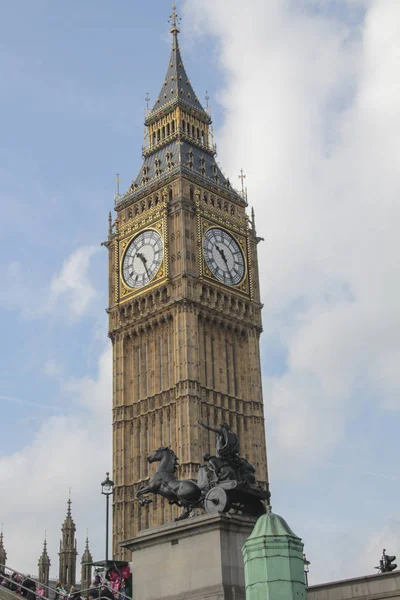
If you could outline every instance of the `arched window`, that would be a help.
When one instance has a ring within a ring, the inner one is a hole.
[[[182,120],[182,128],[184,134],[185,132],[185,122],[186,121]]]
[[[201,141],[203,145],[205,144],[205,140],[204,131],[202,131],[201,134]]]
[[[165,139],[166,132],[165,131],[165,126],[163,126],[162,129],[162,139]]]
[[[190,200],[193,201],[194,199],[194,194],[193,187],[190,187]]]
[[[170,125],[168,122],[167,127],[167,136],[169,136],[171,132],[170,129]]]
[[[169,191],[168,195],[169,197],[169,201],[172,202],[173,198],[172,188],[170,188]]]
[[[172,123],[172,133],[175,133],[175,120],[173,120]]]
[[[187,123],[187,133],[190,137],[190,125],[191,124]]]

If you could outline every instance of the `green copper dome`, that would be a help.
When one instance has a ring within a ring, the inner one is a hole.
[[[242,550],[245,568],[246,600],[307,600],[304,574],[303,544],[300,538],[296,536],[283,518],[273,513],[269,505],[266,514],[259,518],[250,536],[246,541]]]
[[[289,536],[293,538],[300,539],[291,529],[285,520],[280,516],[273,513],[270,505],[267,509],[267,513],[259,518],[249,538],[247,539],[252,539],[264,536],[270,537],[271,536]]]

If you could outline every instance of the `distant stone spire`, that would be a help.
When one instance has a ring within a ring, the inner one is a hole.
[[[1,524],[0,541],[0,567],[6,565],[7,555],[7,554],[4,547],[3,538],[3,524]]]
[[[49,586],[49,577],[51,562],[47,551],[47,547],[46,532],[45,534],[43,550],[38,562],[38,579],[40,583],[46,586]]]
[[[92,564],[93,560],[92,556],[90,552],[89,545],[88,535],[87,533],[85,548],[84,552],[81,559],[81,590],[83,591],[88,589],[91,587],[92,579]]]
[[[62,527],[62,537],[60,541],[59,564],[59,581],[69,590],[70,586],[75,586],[76,580],[76,561],[77,551],[75,535],[76,531],[76,527],[72,518],[71,507],[71,500],[70,495],[67,504],[67,514]]]

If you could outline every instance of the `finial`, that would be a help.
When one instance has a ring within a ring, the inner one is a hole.
[[[149,105],[150,99],[149,92],[146,92],[145,103],[146,101],[145,116],[147,117],[150,111]]]
[[[272,513],[272,506],[270,505],[268,505],[266,509],[266,511],[268,515]]]
[[[205,94],[206,107],[206,111],[210,117],[211,118],[212,109],[210,104],[209,103],[210,97],[208,91],[206,91]]]
[[[116,192],[119,197],[120,194],[120,181],[121,183],[120,175],[121,174],[117,173],[114,181],[116,182],[117,186],[117,192]]]
[[[179,33],[180,31],[178,27],[178,23],[182,20],[181,19],[177,14],[175,1],[172,5],[172,11],[173,11],[169,18],[169,22],[172,23],[172,27],[171,27],[170,31],[173,35]]]
[[[240,180],[241,178],[241,186],[242,188],[241,193],[243,198],[244,198],[245,200],[246,196],[244,185],[244,179],[246,178],[246,174],[245,176],[243,169],[241,169],[240,174],[238,177]]]

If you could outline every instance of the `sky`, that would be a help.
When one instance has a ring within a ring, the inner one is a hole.
[[[400,3],[396,0],[249,0],[182,0],[177,3],[182,18],[180,43],[186,69],[199,98],[210,95],[220,167],[233,183],[244,168],[249,202],[255,209],[258,234],[266,240],[258,245],[263,304],[262,365],[268,454],[273,510],[284,517],[303,541],[310,564],[310,584],[373,573],[384,546],[390,554],[400,553],[399,493],[400,329],[399,243],[400,191]],[[2,218],[0,222],[0,321],[2,344],[0,367],[0,466],[1,480],[0,513],[9,566],[35,573],[46,530],[53,578],[58,574],[58,544],[71,488],[72,514],[77,526],[78,554],[82,554],[87,530],[94,559],[103,559],[105,540],[105,502],[99,487],[111,465],[111,349],[107,334],[107,253],[100,243],[106,239],[108,212],[112,210],[116,172],[121,174],[121,191],[125,191],[140,169],[146,92],[154,102],[161,86],[170,54],[169,1],[153,0],[146,2],[92,0],[63,2],[21,0],[2,3],[0,30],[0,197]]]

